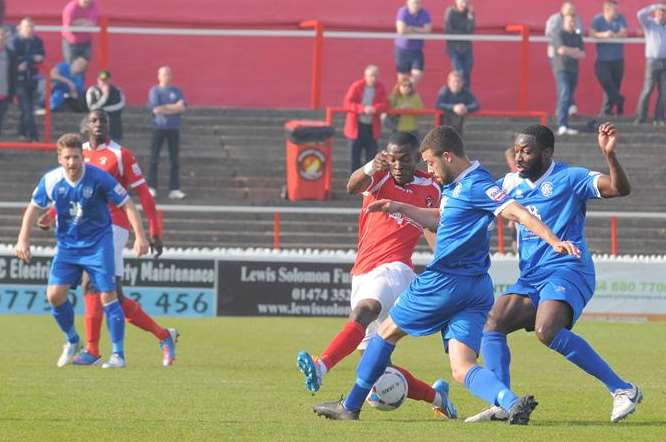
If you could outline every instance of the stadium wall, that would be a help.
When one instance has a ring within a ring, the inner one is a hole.
[[[117,84],[125,90],[130,104],[141,105],[145,102],[148,89],[154,82],[157,67],[165,64],[173,66],[176,83],[182,86],[190,104],[199,105],[280,108],[301,108],[309,106],[312,47],[311,39],[293,38],[193,37],[113,35],[110,39],[110,66]],[[100,2],[102,11],[116,25],[180,27],[223,27],[296,29],[299,21],[320,18],[328,29],[393,31],[396,10],[403,0],[341,0],[333,2],[294,0],[258,0],[234,1],[192,0],[186,6],[179,0],[116,0]],[[328,40],[324,43],[323,105],[339,105],[350,82],[360,77],[363,66],[374,62],[382,68],[384,82],[390,87],[394,76],[392,40]],[[483,109],[510,110],[516,107],[519,72],[519,43],[476,42],[475,47],[475,65],[472,82]],[[500,33],[507,23],[527,23],[537,35],[542,33],[546,18],[560,7],[561,0],[499,2],[495,0],[477,0],[472,2],[477,11],[479,33]],[[545,43],[534,43],[531,47],[529,102],[532,110],[553,111],[555,104],[555,86],[545,55]],[[431,106],[450,66],[442,40],[426,43],[426,76],[419,90],[427,107]],[[56,24],[65,0],[22,0],[7,2],[8,23],[26,15],[34,16],[41,24]],[[587,59],[583,62],[577,97],[581,113],[596,114],[600,106],[602,91],[593,74],[595,48],[587,44]],[[631,44],[626,47],[626,64],[623,91],[627,98],[626,113],[633,113],[642,82],[644,62],[643,45]],[[634,36],[639,29],[635,13],[646,1],[626,0],[620,5]],[[55,33],[41,33],[46,42],[48,64],[60,62],[60,36]],[[431,12],[436,31],[441,31],[444,9],[453,2],[424,0],[425,7]],[[601,1],[578,1],[577,5],[586,27],[600,9]],[[92,71],[98,71],[99,65],[93,62]]]
[[[355,257],[354,251],[319,252],[292,250],[285,251],[228,249],[192,250],[168,250],[160,260],[130,258],[128,250],[124,271],[124,294],[140,303],[149,315],[162,315],[195,317],[228,316],[348,316],[350,309],[351,268]],[[666,282],[661,271],[666,261],[665,257],[618,257],[594,256],[597,273],[596,294],[583,313],[588,316],[639,318],[666,320]],[[0,314],[46,314],[50,312],[45,293],[48,272],[53,254],[52,248],[36,249],[31,264],[24,264],[14,257],[10,247],[0,245]],[[494,255],[490,272],[494,283],[495,296],[499,296],[518,276],[517,257],[510,255]],[[413,258],[419,272],[433,258],[430,254],[418,253]],[[78,314],[83,312],[80,292],[72,291],[69,296]]]

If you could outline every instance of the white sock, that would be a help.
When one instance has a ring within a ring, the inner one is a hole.
[[[320,376],[323,378],[323,377],[326,373],[328,370],[325,364],[320,360],[317,361],[317,362],[319,369]]]

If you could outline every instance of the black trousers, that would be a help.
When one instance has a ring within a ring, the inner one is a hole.
[[[623,114],[624,97],[621,95],[620,90],[624,72],[624,60],[604,61],[597,60],[595,64],[595,73],[598,80],[604,90],[604,95],[601,110],[602,115],[611,115],[614,105],[619,115]]]
[[[351,155],[351,171],[352,173],[366,163],[373,159],[377,152],[377,141],[373,136],[372,125],[358,122],[358,137],[354,140],[349,140]],[[362,160],[362,152],[364,155]]]
[[[167,141],[170,163],[170,190],[180,189],[179,172],[179,153],[180,129],[153,129],[151,145],[151,152],[148,182],[149,187],[157,189],[158,185],[158,170],[160,153],[163,142]]]
[[[646,61],[644,85],[639,99],[636,112],[637,118],[641,121],[647,120],[648,107],[650,95],[655,87],[657,88],[657,98],[655,106],[655,121],[664,121],[664,102],[666,95],[666,59],[648,59]]]

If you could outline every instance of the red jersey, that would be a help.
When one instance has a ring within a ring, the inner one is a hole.
[[[108,144],[98,145],[97,149],[93,150],[88,142],[83,144],[83,154],[85,162],[93,165],[105,171],[114,177],[128,191],[137,187],[146,182],[139,166],[133,153],[129,150],[119,145],[111,140]],[[128,218],[124,211],[110,203],[109,208],[111,213],[113,225],[129,230],[130,226]]]
[[[439,208],[441,193],[440,187],[430,175],[420,171],[416,171],[413,181],[404,186],[398,185],[391,176],[390,171],[376,173],[372,178],[371,184],[364,193],[363,205],[359,217],[359,234],[356,261],[351,271],[352,275],[356,275],[366,273],[382,264],[393,262],[401,262],[413,268],[411,258],[417,243],[423,231],[423,227],[415,221],[398,213],[389,214],[382,212],[368,213],[365,209],[370,203],[382,199],[389,199],[410,204],[422,208]]]

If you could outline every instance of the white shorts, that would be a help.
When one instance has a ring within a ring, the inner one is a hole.
[[[370,299],[377,300],[381,305],[381,310],[377,319],[367,326],[365,338],[358,347],[358,350],[365,350],[370,339],[377,334],[377,330],[380,323],[386,319],[389,311],[399,296],[417,276],[409,266],[401,262],[393,262],[380,265],[369,272],[352,276],[351,301],[351,308],[354,309],[359,302],[365,299]]]
[[[115,276],[122,278],[124,274],[124,267],[123,252],[128,242],[129,238],[129,231],[126,229],[112,224],[114,246]]]

